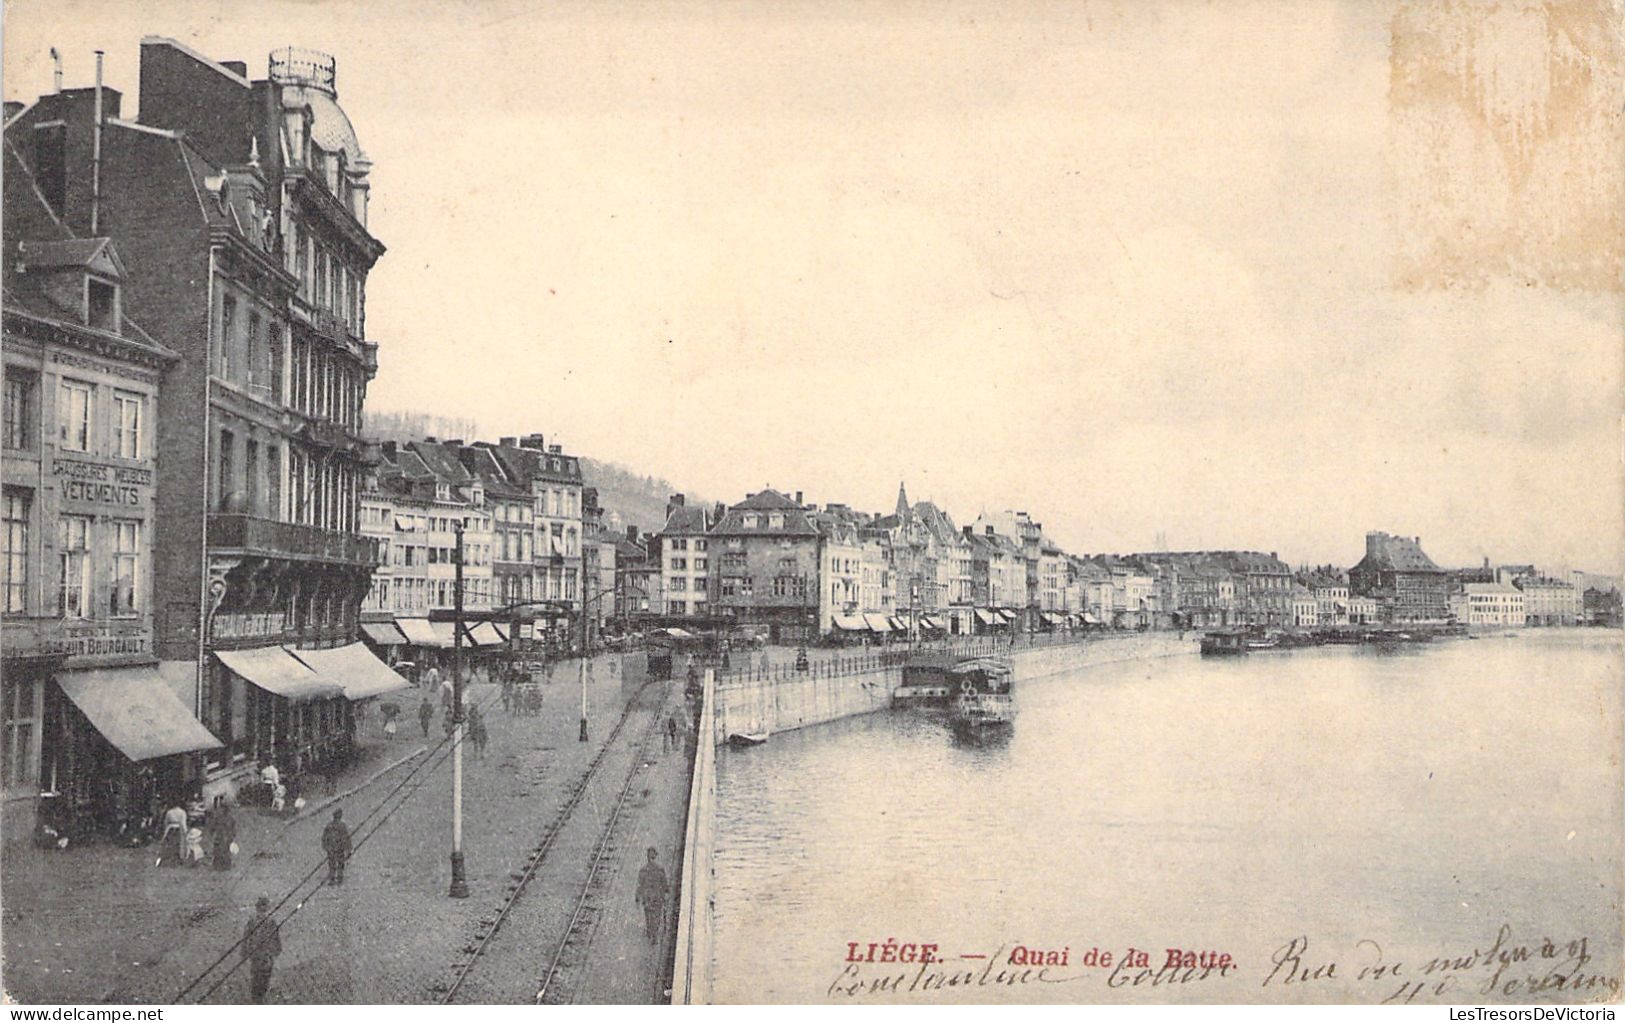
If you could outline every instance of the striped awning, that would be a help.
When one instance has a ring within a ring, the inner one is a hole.
[[[867,631],[868,627],[862,616],[856,615],[836,615],[832,617],[832,625],[838,629],[848,631]]]
[[[870,630],[877,633],[888,633],[893,630],[886,616],[878,614],[866,614],[862,617]]]
[[[984,609],[975,609],[976,618],[984,624],[990,625],[1003,620],[995,617],[994,613]]]

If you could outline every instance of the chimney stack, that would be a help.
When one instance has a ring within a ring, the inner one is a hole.
[[[639,527],[634,524],[630,524],[625,527],[626,537],[629,541],[636,543],[638,541]]]
[[[425,441],[430,444],[434,444],[438,443],[437,438],[432,435],[425,437]]]
[[[518,439],[514,436],[504,436],[499,439],[499,446],[510,448],[518,446]]]
[[[803,492],[800,490],[795,491],[795,503],[799,506],[804,506]]]
[[[534,433],[523,436],[519,441],[519,447],[540,451],[545,451],[545,446],[543,434],[537,433]]]
[[[245,78],[249,77],[246,63],[242,61],[219,61],[221,66],[235,73],[240,77]]]
[[[549,446],[547,450],[552,454],[562,454],[562,446],[558,444],[554,444]]]

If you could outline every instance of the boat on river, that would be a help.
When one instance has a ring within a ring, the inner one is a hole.
[[[1014,714],[1012,691],[1013,683],[1013,668],[1008,660],[989,657],[961,659],[954,667],[951,678],[954,695],[950,710],[950,722],[955,731],[964,734],[976,734],[1011,726]]]
[[[1206,656],[1230,656],[1246,654],[1248,650],[1246,634],[1239,630],[1211,631],[1203,635],[1200,644],[1200,653]]]
[[[729,735],[727,741],[729,745],[735,748],[747,748],[762,745],[768,741],[769,733],[762,730],[762,732],[736,732]]]

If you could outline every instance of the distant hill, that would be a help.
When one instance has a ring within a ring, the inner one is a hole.
[[[666,503],[669,495],[683,491],[664,479],[642,473],[631,467],[580,456],[586,484],[598,489],[600,505],[606,509],[606,527],[623,532],[626,525],[636,525],[642,533],[656,531],[664,525]],[[431,437],[468,441],[497,439],[482,437],[477,422],[470,418],[441,416],[417,412],[368,410],[366,435],[379,439],[403,442]],[[704,499],[688,492],[687,501],[694,504]]]

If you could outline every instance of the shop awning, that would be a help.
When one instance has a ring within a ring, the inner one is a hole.
[[[1086,612],[1083,616],[1084,622],[1087,624],[1096,625],[1101,624],[1100,619],[1095,614]]]
[[[848,631],[867,631],[868,625],[860,615],[835,615],[832,620],[835,628]]]
[[[1042,617],[1045,622],[1052,625],[1065,625],[1065,619],[1062,615],[1051,612],[1042,612]]]
[[[133,761],[216,748],[222,745],[193,715],[153,667],[126,667],[57,673],[56,680],[61,690],[81,711],[102,736]]]
[[[502,643],[507,643],[509,640],[509,627],[503,624],[494,622],[490,624]]]
[[[404,516],[396,515],[394,520],[396,531],[408,532],[413,531],[414,527],[412,519]]]
[[[893,631],[903,632],[907,632],[908,628],[901,618],[893,616],[887,619]]]
[[[892,629],[886,617],[879,614],[865,614],[863,617],[870,630],[877,633],[889,633]]]
[[[685,640],[695,638],[691,632],[678,627],[672,627],[665,630],[668,636],[672,638]]]
[[[252,649],[214,652],[216,657],[229,669],[263,690],[296,702],[343,696],[344,688],[324,679],[280,646]]]
[[[407,642],[406,638],[394,624],[388,623],[369,623],[363,622],[361,626],[363,631],[371,641],[378,645],[383,646],[403,645]]]
[[[1016,613],[1007,609],[1000,609],[995,613],[1006,623],[1011,623],[1015,621],[1017,617]]]
[[[990,625],[1002,620],[995,617],[993,613],[984,609],[975,609],[976,618],[984,624]]]
[[[395,623],[411,645],[427,647],[438,647],[443,645],[428,620],[423,618],[396,618]]]
[[[491,623],[482,621],[474,624],[468,631],[468,638],[475,646],[495,646],[502,645],[507,641]]]
[[[938,631],[946,631],[945,627],[936,616],[926,615],[919,620],[922,627]]]
[[[455,631],[453,622],[439,622],[431,621],[429,624],[433,634],[436,638],[436,646],[451,648],[456,645]]]
[[[361,644],[353,643],[345,646],[325,649],[301,649],[289,651],[295,658],[302,662],[324,680],[339,687],[347,699],[357,701],[408,688],[409,682],[387,666]]]

